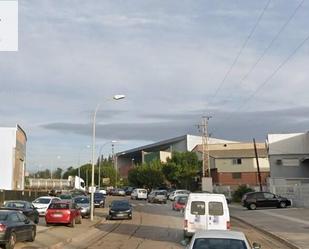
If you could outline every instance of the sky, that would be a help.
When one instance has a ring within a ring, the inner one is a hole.
[[[0,52],[0,126],[13,126],[17,123],[22,126],[28,135],[27,152],[27,163],[29,171],[44,168],[67,167],[91,160],[91,150],[86,146],[91,144],[92,118],[96,105],[100,104],[97,121],[97,150],[106,155],[111,154],[111,140],[117,140],[115,147],[116,152],[185,134],[198,134],[197,126],[203,115],[211,115],[209,131],[213,137],[241,141],[249,141],[254,137],[261,141],[265,140],[267,133],[306,132],[309,126],[308,70],[309,60],[308,22],[309,2],[297,0],[230,1],[190,0],[74,0],[19,0],[19,52]],[[111,100],[114,94],[126,94],[126,99],[117,101]]]

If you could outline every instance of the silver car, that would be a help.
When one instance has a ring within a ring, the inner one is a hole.
[[[81,215],[84,219],[84,217],[89,217],[91,212],[90,202],[90,198],[86,196],[78,196],[74,198],[74,203],[76,203],[78,207],[79,207],[81,211]]]
[[[148,196],[148,202],[151,203],[164,203],[164,205],[167,201],[167,197],[165,192],[161,191],[152,191]]]
[[[202,249],[206,248],[215,249],[230,249],[234,248],[241,249],[260,249],[261,247],[259,244],[255,243],[251,247],[244,234],[244,233],[240,232],[225,230],[210,230],[206,231],[202,231],[196,232],[191,241],[189,245],[187,245],[186,249]]]

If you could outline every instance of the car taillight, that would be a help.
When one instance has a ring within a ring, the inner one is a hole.
[[[227,230],[230,230],[231,229],[231,225],[230,221],[227,221],[227,225],[226,223],[227,227]]]
[[[71,211],[70,210],[66,210],[65,213],[69,215],[71,214]]]
[[[188,226],[188,220],[184,220],[184,228],[187,228]]]
[[[5,226],[7,225],[1,224],[0,225],[0,232],[5,232],[7,227]]]

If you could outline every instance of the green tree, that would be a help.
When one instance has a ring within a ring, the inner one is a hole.
[[[197,184],[195,180],[198,175],[199,177],[201,170],[201,165],[195,152],[173,152],[172,158],[168,159],[166,163],[162,166],[162,171],[167,180],[173,185],[178,188],[184,188],[192,190],[197,190]]]

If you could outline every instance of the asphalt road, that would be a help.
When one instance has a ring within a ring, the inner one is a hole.
[[[160,248],[173,249],[185,248],[180,243],[183,238],[183,233],[182,229],[183,221],[183,217],[182,213],[171,210],[171,203],[163,204],[154,204],[143,201],[135,201],[131,201],[133,208],[133,220],[105,220],[109,208],[101,209],[96,209],[97,220],[94,223],[84,219],[82,225],[78,225],[74,228],[70,228],[65,226],[55,226],[41,232],[37,236],[36,241],[32,243],[21,243],[17,244],[16,248],[53,248],[80,249],[87,248],[94,249],[98,248],[111,249],[156,249]],[[239,230],[245,232],[251,243],[256,242],[260,243],[263,249],[287,249],[288,247],[246,225],[232,219],[232,226],[233,230]],[[121,199],[124,197],[108,197],[108,201],[115,199]]]

